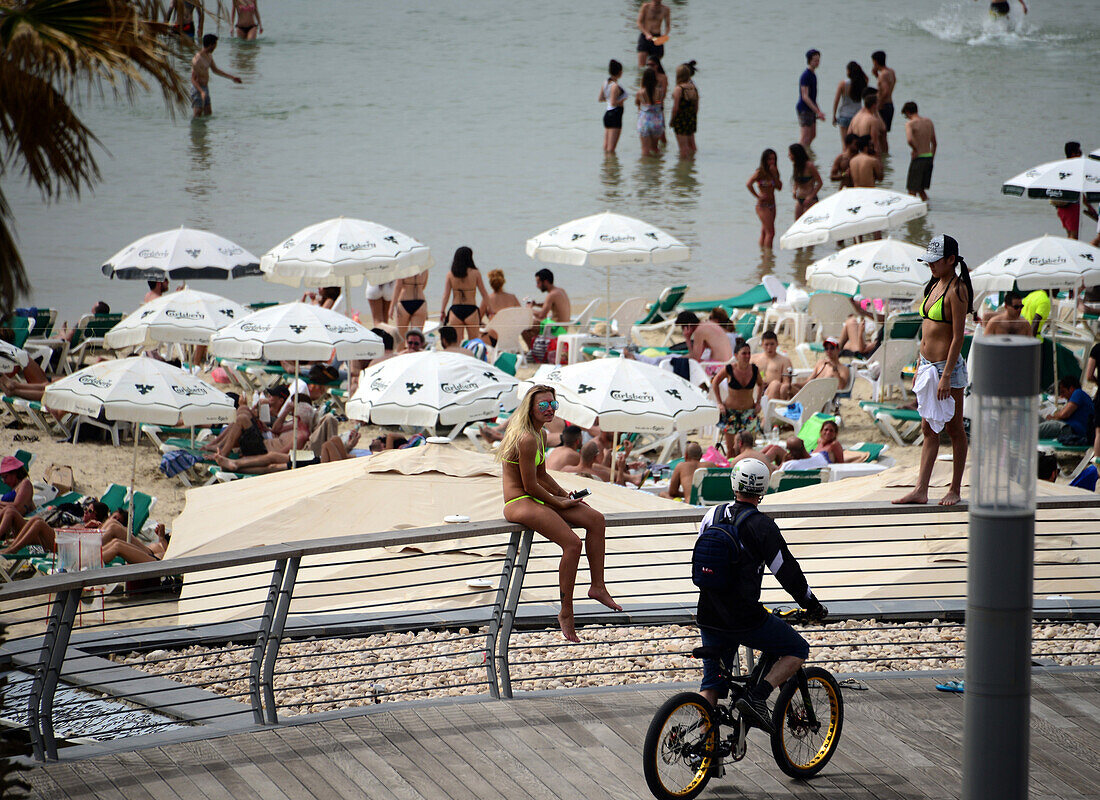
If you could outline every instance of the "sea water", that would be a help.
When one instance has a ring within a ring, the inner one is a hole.
[[[1009,25],[990,19],[986,1],[944,0],[752,3],[741,0],[682,0],[670,3],[673,27],[664,62],[671,79],[678,63],[695,58],[701,103],[695,160],[679,161],[674,136],[662,158],[641,159],[631,98],[616,158],[603,157],[600,90],[609,57],[625,63],[624,87],[640,84],[635,55],[637,0],[607,0],[554,4],[480,0],[474,3],[263,0],[264,35],[254,44],[230,39],[225,22],[206,26],[223,34],[214,61],[245,81],[239,86],[212,75],[213,117],[192,123],[188,109],[171,118],[158,95],[142,95],[133,106],[94,96],[81,101],[80,116],[104,144],[98,155],[103,178],[93,192],[48,207],[10,171],[4,184],[35,290],[30,304],[60,307],[62,318],[74,318],[102,298],[120,312],[136,308],[146,287],[140,282],[107,281],[99,266],[131,241],[147,233],[185,225],[217,231],[260,255],[302,226],[343,213],[398,228],[432,246],[438,264],[427,285],[433,314],[454,248],[469,244],[482,271],[502,267],[515,294],[534,294],[532,273],[541,266],[524,256],[525,239],[569,219],[609,209],[648,220],[692,245],[692,260],[682,264],[620,268],[612,273],[614,295],[654,297],[666,284],[689,283],[689,299],[734,294],[773,272],[784,280],[801,279],[807,265],[835,248],[760,253],[754,201],[744,186],[765,147],[779,151],[784,187],[778,194],[777,238],[794,219],[786,148],[799,137],[794,107],[806,49],[822,50],[818,99],[827,114],[849,59],[870,70],[870,52],[883,48],[897,73],[894,125],[884,187],[903,190],[909,158],[899,108],[911,99],[935,122],[939,143],[928,216],[895,233],[918,243],[941,231],[957,237],[971,266],[1019,241],[1062,230],[1049,203],[1001,195],[1001,182],[1037,163],[1061,158],[1066,139],[1081,140],[1086,151],[1100,147],[1096,68],[1100,47],[1100,19],[1093,0],[1032,0],[1026,19],[1014,0]],[[298,293],[254,279],[194,284],[242,301],[292,299]],[[604,272],[558,265],[557,281],[577,299],[604,294]],[[836,128],[819,122],[814,152],[824,178],[840,146]]]

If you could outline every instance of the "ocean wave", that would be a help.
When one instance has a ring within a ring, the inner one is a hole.
[[[1025,18],[1017,2],[1012,2],[1012,12],[1006,17],[996,17],[986,12],[984,5],[971,3],[954,2],[942,6],[934,16],[928,19],[911,21],[915,27],[943,41],[972,46],[986,46],[1063,45],[1080,37],[1074,34],[1042,29]]]

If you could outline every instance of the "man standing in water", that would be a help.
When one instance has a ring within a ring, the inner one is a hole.
[[[645,67],[648,56],[652,55],[658,59],[664,58],[664,44],[657,44],[654,40],[662,35],[662,27],[666,37],[670,32],[670,9],[662,4],[661,0],[649,0],[641,6],[637,18],[637,26],[640,32],[637,44],[638,62],[639,69]]]
[[[894,107],[892,101],[892,95],[896,82],[896,75],[893,69],[886,66],[886,54],[882,50],[873,52],[872,57],[873,64],[872,73],[877,79],[878,112],[882,119],[887,133],[891,130],[894,113]],[[884,134],[883,144],[879,151],[883,155],[888,152],[888,145]]]
[[[817,104],[817,80],[815,72],[820,63],[821,56],[819,51],[814,48],[806,52],[807,67],[802,74],[799,80],[799,98],[796,107],[800,129],[800,143],[804,148],[808,148],[816,135],[816,120],[825,120],[825,116]]]
[[[856,155],[849,160],[849,172],[853,187],[875,188],[884,176],[882,161],[872,153],[873,148],[870,136],[861,136],[858,141]]]
[[[864,90],[862,97],[863,107],[856,114],[849,125],[849,133],[864,138],[869,138],[874,148],[876,156],[886,152],[886,144],[887,130],[884,122],[878,112],[878,93],[873,89],[868,88]]]
[[[191,100],[193,111],[193,119],[212,114],[211,97],[209,87],[209,80],[210,72],[231,80],[239,85],[243,81],[238,77],[225,72],[216,67],[212,57],[213,53],[217,46],[218,38],[215,34],[206,34],[202,40],[202,49],[193,57],[191,77]]]
[[[901,113],[906,119],[906,140],[910,149],[911,159],[906,182],[907,190],[910,195],[919,196],[922,201],[928,201],[927,190],[930,186],[934,158],[937,147],[934,125],[930,119],[919,116],[917,103],[908,100],[903,106]]]

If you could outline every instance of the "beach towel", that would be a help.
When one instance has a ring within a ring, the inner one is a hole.
[[[939,373],[934,365],[930,363],[924,363],[918,370],[914,379],[913,390],[917,397],[918,411],[922,419],[926,421],[935,433],[940,433],[948,422],[954,417],[955,409],[955,402],[952,396],[940,401],[937,396],[937,388],[940,378]]]
[[[714,464],[720,467],[730,467],[730,462],[715,446],[711,445],[702,456],[701,460]]]
[[[793,422],[798,423],[801,418],[804,409],[801,403],[797,402],[788,405],[779,411],[780,415]]]
[[[199,462],[199,458],[184,450],[176,450],[168,452],[164,455],[160,462],[159,469],[165,476],[170,478],[186,471]]]

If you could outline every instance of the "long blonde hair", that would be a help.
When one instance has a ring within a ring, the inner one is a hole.
[[[540,384],[534,386],[524,395],[515,411],[509,419],[503,438],[495,453],[496,460],[505,461],[518,461],[518,454],[519,442],[525,435],[530,434],[542,445],[541,433],[532,420],[532,408],[537,396],[544,393],[549,393],[556,399],[556,390],[549,386]]]

